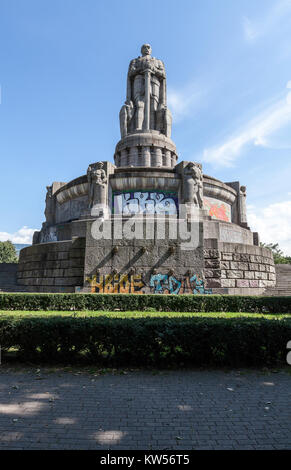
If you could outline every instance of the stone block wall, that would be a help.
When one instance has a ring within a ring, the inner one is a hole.
[[[83,284],[85,249],[85,238],[76,238],[71,241],[45,243],[31,246],[24,249],[20,252],[19,266],[17,276],[18,284],[25,287],[26,290],[32,292],[75,292],[75,286],[79,286]]]
[[[172,240],[166,235],[165,239],[158,239],[156,222],[153,218],[152,225],[152,233],[156,235],[151,239],[137,239],[127,240],[121,239],[97,240],[92,237],[92,222],[88,222],[86,238],[86,250],[84,274],[84,285],[83,292],[118,293],[173,293],[177,294],[186,293],[199,293],[204,293],[203,274],[203,225],[199,223],[199,242],[197,248],[189,250],[181,248],[181,240]],[[146,230],[144,222],[142,230]]]
[[[205,264],[205,269],[204,273],[206,281],[206,288],[214,288],[216,293],[243,294],[262,294],[265,289],[276,286],[276,272],[272,252],[268,249],[252,245],[248,245],[229,243],[217,243],[215,248],[209,248],[204,250]],[[207,240],[205,245],[211,245],[211,240]],[[212,239],[212,244],[215,245],[215,241]]]
[[[0,263],[0,292],[14,292],[18,290],[17,287],[17,282],[16,280],[18,265],[17,263]]]

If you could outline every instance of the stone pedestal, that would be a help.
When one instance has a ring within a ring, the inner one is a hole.
[[[114,160],[117,168],[126,167],[163,167],[172,168],[176,165],[178,157],[176,147],[172,140],[158,131],[150,130],[152,131],[137,132],[131,133],[120,140],[116,146],[114,157]]]

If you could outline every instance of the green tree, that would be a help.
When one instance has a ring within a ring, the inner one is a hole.
[[[15,247],[11,241],[6,241],[4,242],[0,242],[0,263],[17,263],[18,259]]]
[[[278,243],[275,244],[269,243],[270,244],[260,243],[260,246],[268,248],[272,251],[274,259],[275,264],[291,264],[291,257],[287,256],[285,256],[281,249],[279,247]]]

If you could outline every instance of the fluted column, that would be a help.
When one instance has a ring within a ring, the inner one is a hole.
[[[175,154],[173,153],[171,153],[171,165],[173,168],[176,164],[177,159]]]
[[[141,157],[141,166],[150,167],[151,165],[151,156],[150,147],[144,147],[142,148]]]
[[[130,148],[129,157],[129,166],[130,166],[134,167],[138,165],[138,147],[134,147],[136,146]]]
[[[157,147],[156,146],[153,150],[152,162],[152,166],[157,167],[161,167],[163,162],[162,161],[162,152],[161,148]]]
[[[125,167],[127,166],[127,162],[128,152],[126,149],[123,149],[122,151],[121,149],[120,165],[121,167]]]
[[[166,167],[170,167],[172,166],[171,157],[171,152],[168,150],[166,150],[165,153],[165,165]]]

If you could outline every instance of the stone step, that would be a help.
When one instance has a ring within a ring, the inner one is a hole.
[[[22,292],[26,292],[26,289],[18,286],[14,287],[16,286],[9,288],[0,288],[0,293],[7,293]]]

